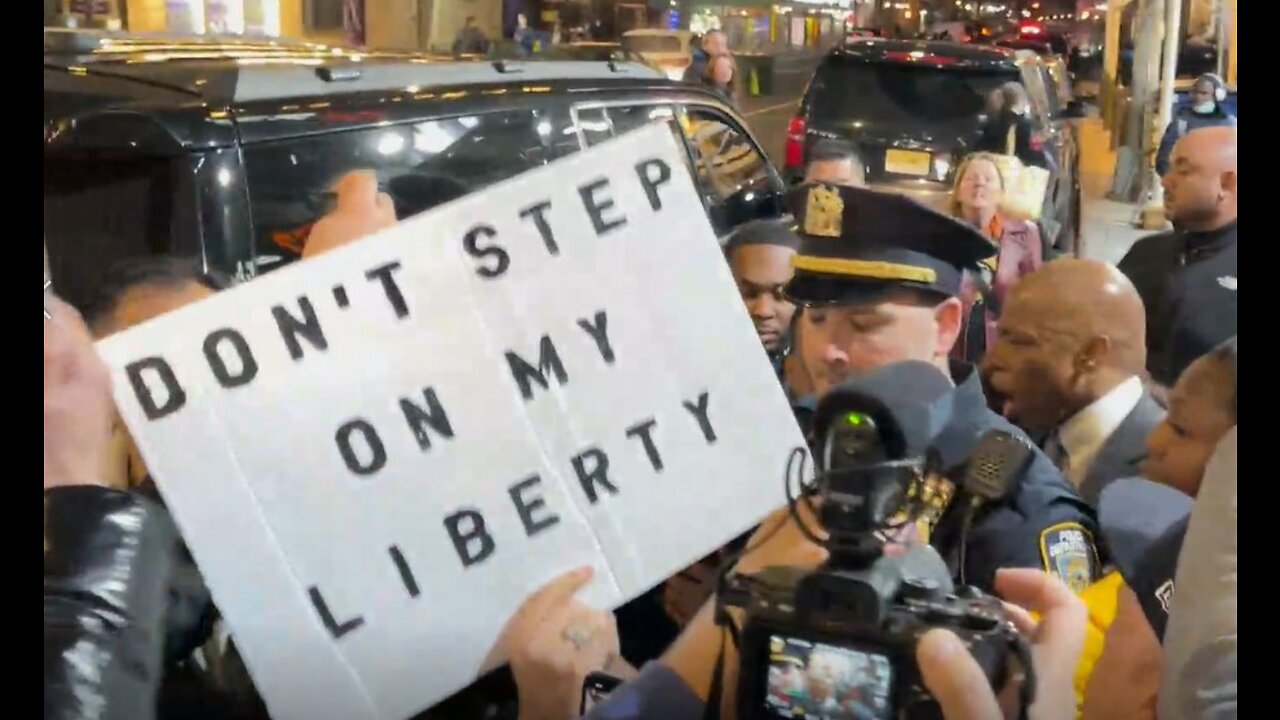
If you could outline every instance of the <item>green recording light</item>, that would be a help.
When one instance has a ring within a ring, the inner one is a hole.
[[[845,419],[846,423],[853,426],[860,426],[866,423],[867,419],[865,415],[854,412],[846,414]]]

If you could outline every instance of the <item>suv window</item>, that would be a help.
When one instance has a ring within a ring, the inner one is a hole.
[[[195,243],[194,192],[173,158],[79,151],[75,152],[46,153],[44,160],[44,231],[51,276],[59,295],[76,306],[84,303],[103,269],[118,261],[161,253],[190,251],[195,248],[176,247],[184,242]]]
[[[746,133],[727,117],[710,108],[689,106],[684,130],[695,157],[696,176],[707,198],[713,227],[722,236],[740,223],[763,217],[777,217],[781,210],[777,204],[784,189],[780,180],[772,173],[768,162]]]
[[[677,145],[683,149],[682,155],[690,174],[694,174],[674,107],[663,104],[639,104],[598,107],[576,106],[572,110],[576,121],[575,126],[581,135],[584,150],[612,137],[619,136],[652,122],[665,122],[675,138]]]
[[[298,257],[312,225],[329,209],[333,199],[330,189],[339,178],[354,170],[374,170],[381,190],[391,196],[400,220],[509,178],[577,150],[577,145],[555,121],[550,113],[526,108],[300,138],[245,147],[245,158],[259,264],[265,269],[276,269],[282,262],[272,262],[271,255],[286,263]]]
[[[664,122],[671,129],[679,145],[683,143],[674,108],[670,105],[660,104],[640,104],[636,105],[596,107],[588,106],[576,106],[573,111],[576,118],[576,128],[580,133],[586,149],[611,138],[619,136],[653,122]]]
[[[1016,69],[993,71],[970,69],[954,69],[893,63],[871,63],[843,56],[832,56],[825,61],[816,75],[812,97],[811,117],[817,121],[860,122],[867,126],[886,129],[927,125],[932,128],[951,126],[965,137],[977,126],[979,114],[983,111],[986,95],[1006,81],[1019,79]]]

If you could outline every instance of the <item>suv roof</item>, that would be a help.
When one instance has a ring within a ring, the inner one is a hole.
[[[446,56],[417,53],[371,52],[297,42],[214,37],[194,38],[45,29],[45,67],[83,76],[96,75],[126,79],[195,95],[209,103],[220,105],[297,97],[308,97],[442,85],[468,85],[492,83],[637,79],[666,81],[664,74],[640,63],[567,61],[458,61]]]
[[[919,63],[934,66],[981,69],[1013,68],[1015,61],[1015,53],[1008,49],[984,45],[966,44],[947,41],[930,41],[872,38],[850,39],[830,52],[834,55],[842,55],[870,62],[907,63]]]

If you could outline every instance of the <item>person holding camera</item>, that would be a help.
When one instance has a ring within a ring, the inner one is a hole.
[[[589,620],[592,612],[572,596],[590,575],[578,569],[551,580],[518,610],[509,628],[524,623],[529,624],[523,635],[504,631],[505,643],[521,693],[520,720],[557,720],[566,716],[564,699],[557,703],[554,696],[575,697],[584,671],[583,658],[614,646],[607,633],[596,635],[593,630],[581,646],[557,641],[575,627],[570,620],[576,616],[593,629],[600,623]],[[1001,569],[995,583],[1005,602],[1006,615],[1029,644],[1035,679],[1034,701],[1025,716],[1032,720],[1070,720],[1076,713],[1072,676],[1081,653],[1088,611],[1075,593],[1056,577],[1034,569]],[[584,715],[582,720],[701,720],[713,691],[713,678],[724,668],[724,688],[736,687],[736,653],[715,622],[715,598],[706,603],[667,651]],[[937,627],[924,633],[916,647],[915,658],[925,689],[935,698],[945,720],[988,720],[1017,717],[1016,697],[1021,679],[1015,677],[997,693],[984,670],[955,632]],[[802,537],[789,516],[778,515],[765,522],[750,543],[754,549],[739,563],[739,572],[754,572],[769,566],[817,567],[827,559],[826,550]],[[721,717],[737,717],[732,702],[725,702]],[[732,699],[732,691],[720,695]]]

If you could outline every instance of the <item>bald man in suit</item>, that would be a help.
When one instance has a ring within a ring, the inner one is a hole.
[[[1145,438],[1164,416],[1164,411],[1144,386],[1146,355],[1146,316],[1142,301],[1131,282],[1114,267],[1096,261],[1065,258],[1048,263],[1013,286],[998,323],[997,340],[984,358],[984,370],[992,391],[1002,399],[1002,413],[1034,437],[1044,438],[1044,448],[1089,505],[1097,507],[1103,489],[1116,479],[1138,475],[1138,464],[1145,455]]]

